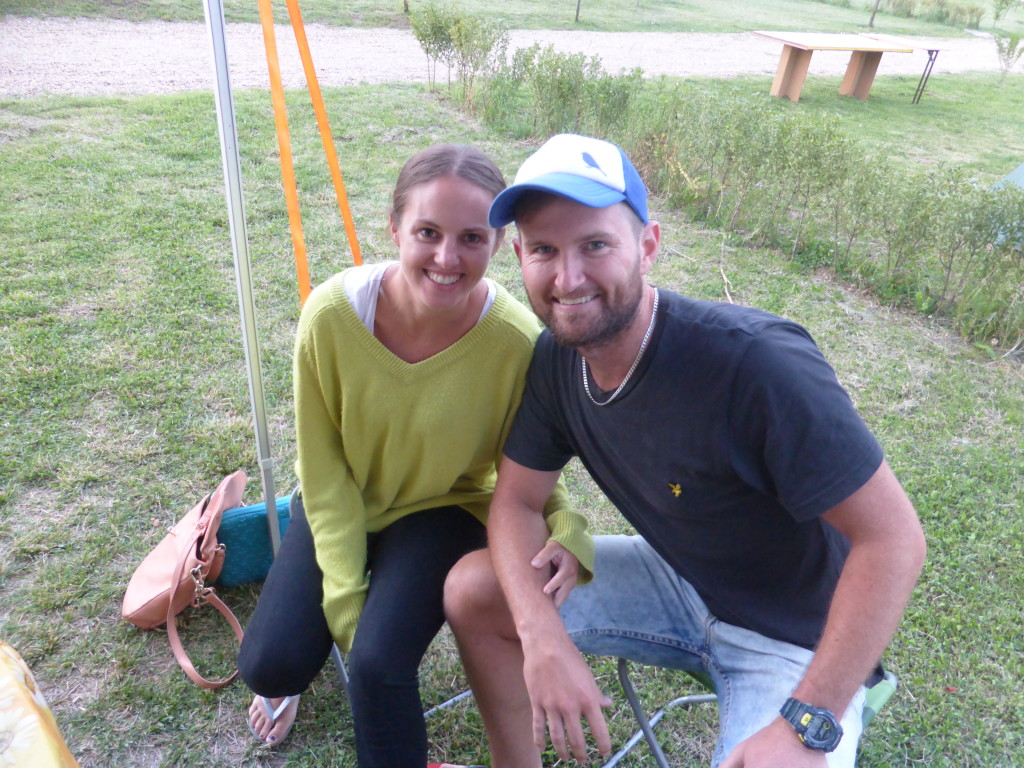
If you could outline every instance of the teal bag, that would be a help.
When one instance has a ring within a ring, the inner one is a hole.
[[[273,558],[267,522],[266,507],[265,503],[235,508],[224,512],[217,534],[217,541],[225,546],[225,560],[216,584],[229,587],[264,580],[268,574]],[[292,495],[276,498],[276,508],[281,536],[285,534],[290,517],[289,510]]]

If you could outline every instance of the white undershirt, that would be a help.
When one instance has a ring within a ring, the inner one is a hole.
[[[380,263],[368,264],[347,270],[343,277],[343,287],[350,302],[358,317],[372,334],[374,330],[374,321],[378,299],[386,270],[399,262],[389,261]],[[487,287],[487,296],[477,322],[484,317],[494,303],[496,292],[496,285],[488,278],[484,278],[484,282]]]

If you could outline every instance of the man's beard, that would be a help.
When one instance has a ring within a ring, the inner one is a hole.
[[[614,305],[607,305],[604,312],[593,322],[585,326],[575,323],[555,320],[555,313],[550,302],[545,302],[540,306],[530,298],[535,313],[549,330],[558,344],[571,348],[602,346],[611,341],[629,326],[638,314],[643,293],[643,281],[639,273],[631,284],[629,294],[621,297]]]

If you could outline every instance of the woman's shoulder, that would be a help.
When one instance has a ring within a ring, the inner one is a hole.
[[[492,309],[499,332],[507,333],[525,339],[531,347],[535,342],[541,331],[541,325],[532,310],[519,301],[505,288],[500,283],[494,282],[496,290],[495,300]]]
[[[308,296],[302,308],[296,334],[302,337],[312,333],[326,324],[344,322],[345,317],[352,313],[351,306],[345,291],[345,276],[349,269],[334,275],[315,287]]]

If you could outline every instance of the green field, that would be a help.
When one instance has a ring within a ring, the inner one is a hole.
[[[119,601],[129,574],[167,527],[224,474],[241,466],[256,473],[212,99],[209,94],[139,98],[34,98],[0,102],[3,270],[0,471],[0,634],[23,653],[39,677],[74,752],[85,766],[354,765],[347,706],[330,673],[306,697],[289,746],[273,759],[255,748],[243,723],[248,692],[238,683],[215,695],[198,690],[175,667],[162,632],[141,632],[119,619]],[[865,738],[862,766],[1010,766],[1024,735],[1019,601],[1024,527],[1020,517],[1024,380],[1019,364],[989,358],[933,322],[878,305],[871,298],[766,251],[738,246],[720,233],[699,229],[654,200],[666,238],[653,281],[695,296],[723,299],[726,279],[733,299],[793,317],[810,328],[881,441],[925,522],[931,558],[888,660],[905,686]],[[330,90],[328,99],[364,254],[371,260],[393,255],[384,229],[386,197],[398,167],[417,147],[446,138],[479,143],[511,174],[530,146],[481,129],[444,101],[419,87]],[[237,102],[264,365],[279,488],[292,484],[290,349],[298,305],[268,100],[262,93],[240,93]],[[297,93],[290,101],[314,283],[350,262],[305,98]],[[481,726],[471,704],[431,722],[435,757],[487,762]],[[679,763],[697,765],[711,738],[711,712],[671,716],[665,738]],[[186,636],[211,674],[230,664],[232,649],[212,616],[188,617]],[[437,703],[460,683],[449,641],[441,644],[424,673],[424,698]],[[576,469],[570,478],[573,495],[606,532],[623,525]],[[620,742],[630,728],[609,666],[603,664],[602,681],[619,703],[611,721]],[[519,291],[515,262],[506,249],[492,268],[496,278]],[[652,672],[644,688],[655,699],[678,689],[679,679]],[[224,595],[244,618],[254,605],[255,590],[236,587]]]
[[[243,720],[251,696],[240,682],[214,694],[197,689],[174,664],[163,631],[141,632],[120,619],[120,600],[131,571],[171,525],[225,474],[242,467],[251,475],[247,501],[259,500],[259,486],[212,94],[194,93],[166,96],[95,98],[48,96],[0,100],[0,601],[0,637],[22,652],[40,682],[72,751],[85,768],[252,766],[356,766],[348,705],[330,668],[303,698],[298,723],[285,747],[272,754],[255,745]],[[1024,576],[1024,372],[1020,356],[966,343],[941,322],[884,305],[859,286],[731,235],[694,224],[660,198],[651,207],[662,225],[663,247],[651,282],[701,299],[732,300],[789,316],[809,328],[880,441],[923,519],[930,558],[886,661],[902,688],[864,736],[862,768],[1014,768],[1024,748],[1024,637],[1020,623]],[[909,105],[917,77],[879,77],[866,103],[838,98],[836,78],[811,77],[798,104],[772,101],[773,109],[839,114],[845,131],[911,165],[960,165],[986,185],[1024,161],[1022,76],[936,74],[921,105]],[[328,89],[328,109],[365,259],[394,257],[385,219],[396,171],[412,152],[437,141],[467,141],[483,147],[510,176],[535,145],[485,128],[446,97],[414,85]],[[279,494],[293,485],[291,348],[299,307],[269,96],[259,91],[235,94],[266,393]],[[583,29],[737,31],[763,26],[856,30],[869,11],[801,0],[768,3],[583,0]],[[291,92],[288,103],[313,284],[352,264],[306,94]],[[184,20],[202,19],[201,3],[0,0],[0,13]],[[481,723],[471,702],[430,720],[431,759],[490,763]],[[714,740],[715,709],[672,713],[659,729],[674,766],[705,766]],[[216,675],[231,666],[235,647],[212,612],[187,612],[182,632],[202,671]],[[512,27],[573,28],[574,2],[472,0],[463,6],[478,13],[503,13]],[[401,2],[302,2],[308,22],[403,25]],[[422,670],[423,703],[431,707],[465,685],[450,636],[442,635]],[[625,524],[577,465],[567,476],[573,500],[592,515],[598,532],[625,531]],[[609,715],[616,746],[629,737],[632,725],[610,661],[593,659],[602,686],[616,701]],[[647,670],[641,676],[642,695],[651,707],[690,685],[676,674]],[[875,25],[884,31],[949,36],[960,30],[884,15]],[[491,275],[523,297],[516,261],[506,246],[492,264]],[[768,78],[694,83],[759,99],[767,91]],[[221,591],[244,622],[255,604],[257,586]],[[230,19],[255,20],[255,3],[227,2]],[[1000,26],[1019,29],[1024,12],[1015,9]],[[651,765],[642,746],[624,766]]]
[[[450,3],[470,14],[501,19],[511,28],[538,29],[578,29],[612,31],[737,32],[755,29],[799,29],[809,31],[859,31],[867,28],[873,3],[868,0],[829,3],[812,0],[780,0],[776,2],[745,2],[738,0],[642,0],[623,2],[616,0],[581,0],[579,22],[575,21],[577,3],[573,0],[519,0],[513,3],[496,0],[454,0]],[[0,14],[110,18],[135,20],[202,21],[203,2],[193,0],[0,0]],[[300,0],[299,6],[306,23],[358,26],[409,26],[402,0],[353,0],[342,3],[331,0]],[[963,27],[898,16],[882,8],[875,19],[874,30],[890,33],[950,37],[963,36]],[[227,21],[258,21],[257,0],[222,0]],[[284,1],[273,2],[276,17],[283,21],[288,17]],[[1024,16],[1018,10],[1002,20],[1000,27],[1012,31],[1015,17]],[[983,30],[992,27],[992,14],[986,11],[981,23]],[[421,0],[407,0],[412,11],[426,4]],[[988,8],[990,4],[982,0],[981,8]]]

